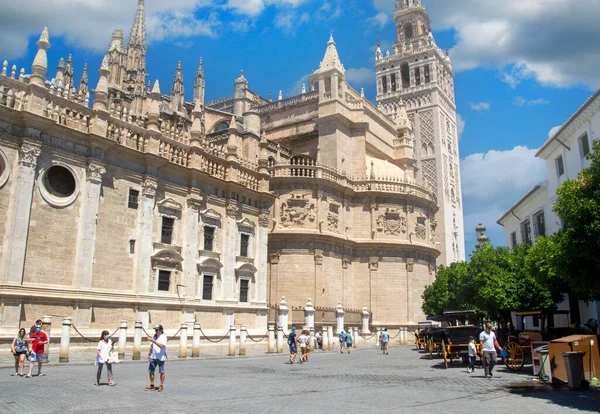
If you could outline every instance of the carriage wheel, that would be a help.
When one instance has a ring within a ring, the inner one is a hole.
[[[504,362],[507,368],[514,372],[520,371],[525,363],[525,353],[522,347],[514,340],[510,340],[505,344],[504,349],[508,352],[508,356],[504,358]]]
[[[446,370],[448,367],[448,355],[445,342],[442,339],[441,345],[443,353],[443,356]]]

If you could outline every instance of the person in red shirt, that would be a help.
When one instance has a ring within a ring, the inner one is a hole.
[[[29,356],[30,366],[29,372],[26,376],[27,378],[31,378],[33,368],[36,361],[38,364],[38,376],[43,376],[42,371],[42,359],[45,349],[44,345],[48,343],[48,337],[46,333],[42,331],[40,327],[36,327],[36,328],[34,333],[30,334],[29,340],[32,344],[31,352]]]

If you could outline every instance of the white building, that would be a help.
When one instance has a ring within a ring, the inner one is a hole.
[[[504,227],[507,246],[512,247],[519,243],[535,245],[537,237],[551,235],[558,230],[562,224],[560,219],[553,210],[557,189],[564,181],[576,179],[581,170],[590,166],[591,161],[586,159],[586,155],[591,151],[593,141],[600,137],[600,90],[598,90],[570,117],[554,135],[547,140],[535,155],[547,162],[547,179],[534,187],[503,214],[496,222]],[[580,302],[578,307],[572,305],[567,298],[559,305],[559,309],[571,309],[570,322],[563,316],[555,317],[556,326],[564,326],[576,320],[578,315],[582,323],[590,318],[599,319],[600,313],[600,301],[588,304]],[[526,320],[527,329],[533,328],[534,323]]]

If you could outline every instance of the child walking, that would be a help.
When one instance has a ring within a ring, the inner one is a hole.
[[[475,364],[477,355],[477,351],[475,343],[475,339],[473,335],[469,337],[468,352],[469,364],[467,370],[468,373],[473,373],[475,370]]]

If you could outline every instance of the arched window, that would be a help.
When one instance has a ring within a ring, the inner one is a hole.
[[[428,155],[427,146],[428,145],[424,144],[422,146],[421,153],[421,157],[426,157]]]
[[[212,129],[211,133],[213,133],[223,131],[229,129],[230,123],[229,121],[225,121],[225,120],[220,122]]]
[[[410,87],[410,72],[409,68],[408,63],[404,63],[403,65],[402,63],[401,69],[402,85],[403,89],[406,89]]]

